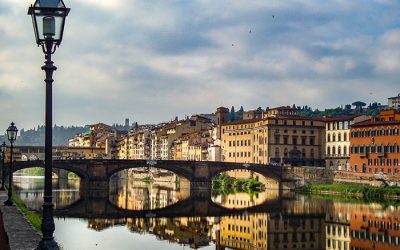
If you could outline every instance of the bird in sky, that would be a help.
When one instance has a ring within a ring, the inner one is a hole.
[[[234,46],[234,44],[231,45]]]
[[[252,33],[251,29],[250,28],[249,33]]]
[[[272,19],[273,18],[276,16],[272,15]]]

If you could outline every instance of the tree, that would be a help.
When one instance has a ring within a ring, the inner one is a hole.
[[[352,105],[355,106],[356,111],[361,113],[364,106],[366,106],[366,103],[359,101],[355,101],[357,102],[353,102]]]

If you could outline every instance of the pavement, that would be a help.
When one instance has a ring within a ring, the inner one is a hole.
[[[7,193],[0,190],[0,211],[2,215],[4,229],[6,233],[8,238],[9,246],[10,250],[31,250],[36,248],[41,239],[41,236],[34,228],[29,222],[24,215],[16,205],[10,206],[4,206],[3,203],[7,198]]]

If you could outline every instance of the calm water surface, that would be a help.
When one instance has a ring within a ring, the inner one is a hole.
[[[337,250],[364,249],[400,249],[400,209],[396,206],[313,199],[291,193],[281,193],[271,190],[251,195],[241,193],[215,196],[206,198],[194,199],[195,207],[188,206],[186,201],[191,199],[190,190],[172,182],[145,183],[131,179],[110,182],[110,193],[108,199],[85,199],[85,193],[80,189],[79,180],[61,181],[53,181],[53,198],[56,209],[60,210],[55,219],[56,230],[55,235],[56,241],[66,250],[95,250],[153,249],[258,249],[333,249]],[[40,210],[42,203],[43,179],[22,177],[15,177],[15,184],[21,197],[30,208]],[[168,216],[168,218],[157,218],[159,211],[172,211],[176,214],[186,216]],[[148,211],[143,215],[137,212]],[[191,213],[198,211],[200,215]]]

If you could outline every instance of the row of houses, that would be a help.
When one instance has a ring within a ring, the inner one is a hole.
[[[308,117],[300,116],[295,107],[285,106],[262,110],[253,110],[244,112],[242,120],[229,122],[229,110],[224,107],[218,107],[214,115],[194,115],[181,120],[176,119],[170,122],[156,125],[135,126],[128,131],[119,131],[105,124],[98,124],[91,126],[89,132],[78,135],[71,139],[69,143],[69,147],[101,147],[105,149],[105,157],[120,159],[186,160],[197,161],[217,161],[298,166],[325,166],[332,169],[368,173],[379,173],[398,174],[400,154],[399,150],[400,140],[399,134],[400,122],[400,116],[399,111],[393,110],[382,111],[378,117],[371,117],[364,115],[358,115],[338,117]]]

